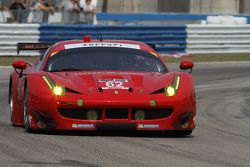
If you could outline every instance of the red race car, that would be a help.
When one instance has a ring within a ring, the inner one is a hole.
[[[130,128],[140,131],[146,130],[161,131],[168,130],[175,131],[183,135],[190,135],[195,127],[196,103],[194,85],[191,75],[185,72],[170,72],[168,68],[161,60],[159,56],[154,49],[148,45],[136,41],[120,40],[92,40],[86,35],[83,40],[77,40],[63,41],[55,44],[35,43],[18,43],[18,50],[25,50],[48,49],[37,62],[33,64],[22,60],[13,62],[14,71],[10,74],[9,91],[9,102],[11,109],[11,121],[12,125],[20,125],[25,127],[26,131],[43,130],[96,130],[115,127]],[[190,61],[185,60],[180,63],[180,69],[185,70],[192,70],[194,64]]]

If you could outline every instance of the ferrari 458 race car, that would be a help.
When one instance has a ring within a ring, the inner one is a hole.
[[[9,99],[11,120],[11,124],[24,126],[27,132],[38,130],[98,130],[107,127],[111,128],[114,127],[132,128],[139,131],[147,130],[160,131],[170,130],[175,131],[184,135],[190,135],[195,126],[196,103],[194,85],[191,75],[185,72],[170,72],[169,68],[165,65],[156,51],[146,44],[134,41],[122,40],[92,40],[86,35],[83,40],[72,40],[59,42],[54,44],[36,43],[18,43],[18,50],[48,49],[34,64],[21,60],[11,63],[15,70],[10,74],[9,91]],[[185,70],[192,70],[193,66],[192,62],[184,59],[180,64],[180,69]]]

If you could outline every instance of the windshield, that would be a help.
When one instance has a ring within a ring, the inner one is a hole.
[[[49,58],[44,71],[64,71],[97,70],[112,70],[133,71],[154,72],[166,72],[166,69],[164,65],[159,59],[159,58],[148,52],[136,49],[125,48],[103,47],[90,47],[86,48],[80,48],[68,49],[61,51]]]

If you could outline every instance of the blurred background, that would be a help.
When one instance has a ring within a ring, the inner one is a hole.
[[[250,0],[0,0],[0,24],[0,55],[16,55],[16,44],[19,42],[48,42],[52,43],[64,40],[81,39],[86,34],[91,35],[92,38],[97,39],[102,35],[104,39],[121,39],[134,40],[154,45],[159,53],[175,55],[192,54],[247,54],[249,58],[250,48]],[[38,55],[40,53],[22,52],[22,55]]]
[[[13,22],[32,22],[41,23],[45,22],[60,23],[60,22],[67,23],[79,23],[96,24],[97,22],[95,17],[96,13],[182,13],[205,14],[209,14],[213,13],[218,14],[241,14],[250,13],[250,0],[86,0],[18,0],[1,0],[0,3],[1,7],[1,11],[0,22],[10,23]],[[43,19],[39,19],[38,15],[38,11],[43,13]],[[90,1],[89,4],[91,5],[86,5],[86,1]],[[42,7],[39,7],[39,4],[42,4]],[[89,16],[85,16],[87,12]],[[88,18],[93,20],[89,21]]]
[[[117,12],[122,13],[153,12],[170,12],[191,13],[250,13],[250,0],[98,0],[97,12]],[[57,9],[60,10],[60,6],[61,8],[65,2],[70,0],[52,0]],[[1,0],[1,7],[8,7],[16,0]],[[30,0],[22,0],[22,3],[26,3]],[[31,0],[32,3],[36,2],[36,0]]]

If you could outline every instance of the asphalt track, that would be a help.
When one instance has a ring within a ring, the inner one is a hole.
[[[165,166],[172,167],[224,167],[250,167],[250,62],[232,62],[230,63],[200,63],[196,65],[193,74],[196,83],[197,105],[197,127],[194,131],[192,136],[188,137],[181,137],[156,133],[146,133],[122,132],[96,132],[92,133],[80,132],[74,132],[38,134],[28,134],[24,132],[23,128],[10,126],[9,121],[9,107],[7,103],[8,83],[8,76],[11,70],[8,68],[0,68],[0,104],[1,108],[0,123],[0,166],[9,167],[16,166],[20,167],[41,166],[88,166],[92,167],[107,166],[137,166],[135,167],[144,166],[161,167]]]

